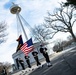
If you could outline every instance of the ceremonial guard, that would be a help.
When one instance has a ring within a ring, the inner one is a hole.
[[[41,63],[39,62],[38,53],[37,51],[33,51],[32,54],[37,64],[37,66],[41,66],[42,67]]]
[[[40,51],[43,55],[44,56],[47,63],[48,68],[49,67],[53,65],[50,63],[50,61],[49,56],[47,52],[47,48],[45,47],[43,48],[41,44],[40,46]]]
[[[23,70],[25,69],[24,64],[24,60],[23,62],[22,58],[19,58],[18,60]]]
[[[31,68],[30,60],[29,59],[30,57],[29,56],[25,56],[26,61],[29,68]]]

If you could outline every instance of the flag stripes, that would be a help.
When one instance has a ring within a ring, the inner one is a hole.
[[[34,48],[32,41],[32,39],[29,39],[28,41],[24,43],[20,49],[23,51],[26,56],[28,56],[28,55]]]

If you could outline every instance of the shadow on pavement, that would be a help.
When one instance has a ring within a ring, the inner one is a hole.
[[[50,67],[49,66],[48,68],[46,64],[43,64],[45,65],[41,68],[38,68],[29,74],[30,75],[76,75],[76,48],[73,49],[63,53],[60,53],[58,56],[51,60],[51,63],[54,65]]]

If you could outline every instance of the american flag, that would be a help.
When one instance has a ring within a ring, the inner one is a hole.
[[[24,43],[20,49],[21,50],[22,50],[25,55],[28,56],[28,55],[34,48],[33,41],[32,43],[32,38],[31,38],[26,42]]]

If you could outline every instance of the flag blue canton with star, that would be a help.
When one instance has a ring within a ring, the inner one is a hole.
[[[26,56],[28,56],[29,53],[33,50],[34,50],[34,46],[32,40],[32,38],[29,39],[29,40],[22,45],[20,49],[21,49]]]

